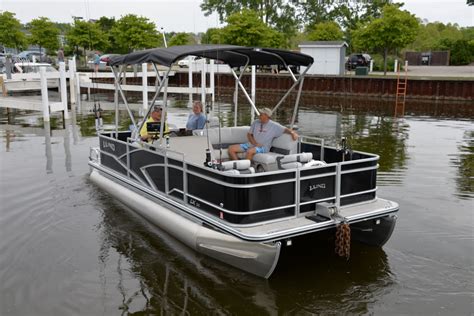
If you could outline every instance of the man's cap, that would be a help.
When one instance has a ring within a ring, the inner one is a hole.
[[[259,110],[260,114],[265,114],[269,117],[273,116],[272,115],[272,110],[266,107],[264,108],[263,108]]]
[[[157,105],[155,105],[153,109],[153,111],[161,111],[162,110],[161,106]]]

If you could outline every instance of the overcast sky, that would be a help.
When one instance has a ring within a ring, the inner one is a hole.
[[[217,15],[205,16],[199,6],[201,0],[107,0],[0,0],[0,10],[15,12],[19,19],[24,23],[40,16],[44,16],[58,22],[72,22],[72,16],[80,16],[86,19],[95,19],[104,16],[120,18],[120,16],[131,13],[144,16],[155,22],[158,28],[163,27],[166,32],[172,31],[181,32],[203,32],[212,27],[219,27]],[[404,8],[420,18],[425,19],[431,22],[438,21],[445,23],[457,23],[461,26],[474,26],[474,7],[468,7],[465,0],[407,0],[403,1],[395,0],[395,2],[405,2]]]

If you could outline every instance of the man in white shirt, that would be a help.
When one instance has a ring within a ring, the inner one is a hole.
[[[231,145],[228,149],[229,155],[231,160],[238,160],[237,152],[238,153],[246,152],[246,159],[251,160],[255,154],[269,152],[273,139],[280,136],[284,133],[290,134],[293,140],[297,140],[298,134],[294,131],[284,127],[278,123],[271,120],[272,112],[269,108],[264,108],[259,110],[260,114],[258,119],[253,122],[247,135],[249,142],[247,143]]]

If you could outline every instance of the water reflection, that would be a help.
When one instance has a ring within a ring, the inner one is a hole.
[[[101,244],[99,259],[105,270],[116,270],[118,274],[117,287],[122,296],[121,305],[116,307],[130,315],[155,314],[208,314],[210,310],[217,315],[230,313],[243,314],[277,314],[275,295],[269,286],[267,281],[247,274],[200,255],[178,242],[164,232],[153,226],[122,205],[117,205],[108,196],[98,193],[97,198],[103,206],[102,223],[100,224]],[[120,259],[116,261],[110,259],[113,250],[119,254]],[[130,273],[138,282],[130,283]],[[103,276],[103,283],[111,282]]]
[[[51,128],[49,120],[48,122],[44,122],[44,128],[45,146],[46,166],[46,170],[47,174],[49,174],[53,173],[52,165],[53,165],[52,151],[51,142]]]
[[[395,100],[391,98],[372,97],[351,95],[326,95],[316,94],[312,95],[303,93],[301,101],[301,106],[315,110],[322,111],[335,111],[343,113],[346,112],[387,116],[394,116]],[[474,118],[473,101],[459,101],[441,100],[419,99],[407,99],[405,107],[405,115],[428,116],[432,116],[442,118]],[[272,106],[276,104],[282,95],[278,93],[274,93],[266,91],[258,91],[258,99],[264,104]],[[294,100],[289,100],[284,104],[294,104]]]
[[[284,253],[275,273],[270,280],[257,278],[196,253],[133,213],[124,206],[117,204],[104,194],[98,193],[95,197],[103,207],[102,220],[100,226],[101,246],[99,258],[104,271],[117,271],[118,277],[113,279],[122,298],[120,305],[115,307],[130,315],[154,314],[207,314],[211,311],[215,314],[249,314],[262,315],[291,314],[304,312],[317,313],[335,310],[345,313],[365,313],[381,293],[389,291],[393,282],[386,255],[383,250],[354,244],[351,259],[347,262],[336,257],[331,245],[326,242],[296,243],[295,247]],[[114,261],[111,252],[118,252],[119,259]],[[110,282],[103,272],[102,281],[105,284]]]
[[[394,282],[386,254],[383,249],[352,243],[351,256],[348,261],[334,256],[333,243],[321,237],[318,241],[307,239],[301,243],[295,243],[283,257],[278,266],[276,272],[270,280],[270,286],[279,294],[276,298],[279,312],[285,314],[326,314],[331,310],[338,314],[353,314],[358,315],[367,313],[371,305],[380,299],[382,293],[388,293],[393,289]]]
[[[457,168],[457,174],[455,178],[457,195],[461,198],[474,198],[474,130],[464,131],[462,143],[458,145],[459,152],[456,158],[451,158],[450,163]]]
[[[359,114],[343,116],[342,128],[350,146],[354,149],[377,154],[380,156],[378,181],[379,185],[394,184],[400,185],[403,181],[407,161],[409,158],[407,150],[407,142],[409,134],[409,125],[404,119],[381,116],[376,117]]]
[[[70,122],[66,120],[65,124],[64,137],[64,143],[65,161],[66,172],[71,172],[71,162],[72,164],[70,145],[70,133],[72,128]]]

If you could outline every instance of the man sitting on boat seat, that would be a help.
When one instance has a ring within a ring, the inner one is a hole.
[[[154,106],[153,110],[150,115],[150,116],[142,127],[140,131],[140,136],[141,140],[150,143],[159,138],[160,131],[158,130],[152,131],[148,131],[148,123],[160,123],[161,121],[162,108],[159,106]],[[165,119],[163,131],[164,135],[169,134],[169,129]]]
[[[237,153],[246,152],[246,159],[251,160],[256,153],[268,153],[271,147],[273,139],[280,136],[285,133],[290,134],[293,140],[297,140],[298,134],[294,131],[284,127],[278,123],[271,120],[272,112],[269,108],[264,108],[260,110],[259,118],[253,122],[247,134],[247,138],[249,142],[241,144],[230,145],[228,149],[229,156],[231,160],[238,160]]]

